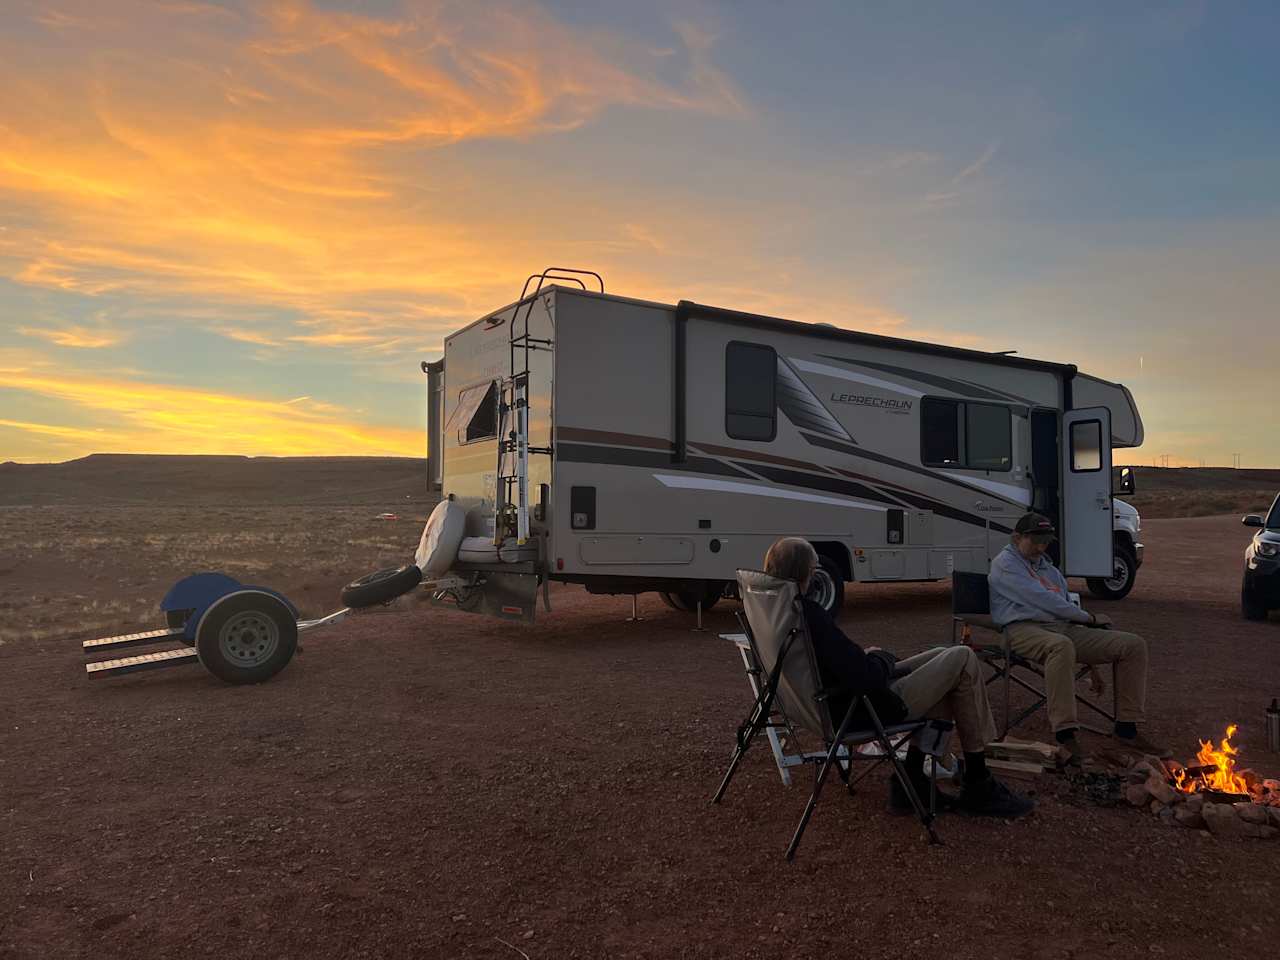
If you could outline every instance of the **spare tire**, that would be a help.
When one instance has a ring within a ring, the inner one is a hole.
[[[387,603],[414,589],[422,580],[422,572],[415,563],[397,568],[387,568],[376,571],[349,584],[342,590],[341,601],[345,607],[356,609]]]
[[[466,513],[455,500],[447,499],[440,502],[432,512],[424,528],[415,556],[415,561],[422,575],[431,577],[443,575],[452,567],[457,558],[458,550],[464,536]]]

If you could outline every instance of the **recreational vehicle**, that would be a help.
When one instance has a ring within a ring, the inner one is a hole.
[[[1085,374],[1072,365],[862,333],[681,301],[672,305],[606,294],[594,274],[554,270],[532,278],[521,298],[445,338],[442,360],[426,364],[429,478],[465,518],[464,550],[433,594],[435,601],[508,618],[530,620],[549,580],[584,585],[591,593],[657,593],[680,609],[707,608],[731,589],[737,567],[759,568],[768,545],[783,535],[810,539],[821,559],[813,596],[834,612],[850,583],[940,580],[957,571],[986,571],[1022,513],[1038,509],[1060,525],[1059,562],[1068,575],[1106,579],[1114,576],[1112,449],[1141,445],[1144,426],[1127,388]]]

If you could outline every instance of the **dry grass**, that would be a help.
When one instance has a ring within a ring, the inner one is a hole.
[[[169,586],[184,575],[218,569],[242,581],[277,588],[297,604],[305,618],[336,609],[343,584],[381,566],[397,565],[411,560],[427,510],[416,510],[394,522],[374,521],[371,508],[306,506],[193,508],[167,506],[43,506],[0,509],[0,644],[66,635],[69,639],[149,628],[163,623],[158,604]]]
[[[1139,494],[1124,498],[1136,508],[1144,519],[1206,516],[1236,513],[1265,513],[1277,493],[1273,490],[1242,491],[1180,491],[1143,493],[1140,488]]]

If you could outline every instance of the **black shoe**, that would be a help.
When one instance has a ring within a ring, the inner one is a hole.
[[[897,815],[915,814],[915,809],[896,775],[890,777],[890,789],[888,807],[890,812]],[[912,783],[918,797],[925,810],[928,811],[931,785],[927,777],[912,778]],[[936,810],[939,814],[956,808],[957,797],[937,789]]]
[[[959,798],[959,810],[970,815],[1009,819],[1017,819],[1030,813],[1035,807],[1035,801],[1018,794],[993,777],[989,776],[985,780],[977,783],[965,782]]]

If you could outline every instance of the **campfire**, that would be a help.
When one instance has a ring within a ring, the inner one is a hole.
[[[1194,763],[1184,766],[1177,762],[1148,758],[1136,764],[1129,773],[1130,784],[1124,794],[1131,804],[1148,809],[1167,823],[1208,830],[1218,836],[1269,838],[1280,836],[1280,780],[1261,778],[1250,769],[1237,767],[1239,751],[1231,742],[1238,726],[1231,724],[1218,744],[1202,740]]]
[[[1271,806],[1280,806],[1280,784],[1273,780],[1261,780],[1249,769],[1236,770],[1238,751],[1230,742],[1239,727],[1234,724],[1228,726],[1216,750],[1212,742],[1201,740],[1195,765],[1184,767],[1172,764],[1172,785],[1184,794],[1203,794],[1210,800],[1225,802],[1249,801]]]

